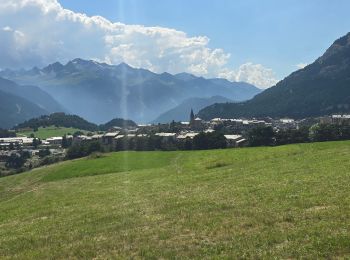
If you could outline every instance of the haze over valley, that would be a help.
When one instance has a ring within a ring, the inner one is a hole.
[[[156,74],[144,69],[135,69],[124,63],[117,65],[112,65],[79,59],[75,59],[64,65],[57,62],[41,69],[35,68],[28,70],[4,70],[0,72],[0,77],[14,81],[25,89],[25,85],[37,86],[46,96],[38,97],[33,101],[49,113],[56,112],[66,112],[76,114],[96,123],[106,122],[117,117],[129,118],[140,123],[147,123],[155,120],[159,116],[190,98],[209,98],[209,103],[205,103],[210,106],[210,98],[217,96],[224,97],[228,100],[240,101],[247,100],[262,91],[251,84],[240,82],[233,82],[223,79],[207,79],[186,73],[172,75],[168,73]],[[42,106],[45,102],[53,105],[57,104],[55,108]],[[169,122],[176,118],[165,118]],[[50,102],[54,97],[56,101]],[[14,89],[12,94],[16,94]],[[21,94],[19,90],[17,94]]]

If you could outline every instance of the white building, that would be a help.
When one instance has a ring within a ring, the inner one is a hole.
[[[177,136],[178,141],[179,140],[183,140],[188,139],[186,138],[192,139],[200,133],[194,132],[189,132],[187,133],[183,133]]]
[[[238,144],[242,144],[243,141],[240,140],[246,140],[244,139],[243,139],[242,135],[224,135],[226,139],[227,145],[227,147],[238,147]]]
[[[47,138],[45,141],[51,145],[62,145],[62,143],[63,137],[50,137],[52,138]]]

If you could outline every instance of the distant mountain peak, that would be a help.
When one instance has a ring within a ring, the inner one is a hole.
[[[67,63],[69,63],[76,64],[74,65],[87,66],[98,66],[107,65],[94,60],[87,60],[79,58],[76,58],[71,61]]]
[[[194,75],[189,73],[183,72],[181,73],[175,74],[175,77],[178,79],[185,81],[189,81],[198,78]]]
[[[237,104],[218,104],[210,106],[200,111],[199,114],[202,118],[208,119],[218,117],[224,118],[245,117],[265,117],[263,116],[301,118],[319,116],[337,113],[350,113],[350,33],[348,34],[334,41],[334,42],[320,58],[303,69],[296,71],[272,87],[264,91],[249,101]]]
[[[131,69],[135,69],[126,63],[125,62],[121,62],[121,63],[117,65],[117,67],[122,68]]]
[[[342,37],[341,37],[334,42],[320,58],[316,60],[317,63],[322,64],[337,64],[342,60],[347,60],[349,63],[350,55],[350,33],[349,33]]]
[[[76,58],[71,61],[71,62],[75,64],[84,63],[88,63],[89,61],[81,59],[82,58]]]
[[[339,38],[339,39],[334,42],[334,46],[335,45],[345,46],[350,45],[350,32],[344,36]]]
[[[42,71],[44,71],[46,73],[56,72],[56,73],[60,71],[64,68],[64,64],[63,66],[60,62],[56,62],[54,63],[53,63],[42,69]]]

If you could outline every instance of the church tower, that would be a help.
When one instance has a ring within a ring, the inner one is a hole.
[[[194,114],[193,109],[191,109],[190,118],[190,124],[193,125],[195,118]]]

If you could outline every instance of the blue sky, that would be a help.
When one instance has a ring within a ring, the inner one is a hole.
[[[59,0],[63,7],[77,12],[81,12],[90,15],[100,15],[114,22],[120,22],[128,24],[139,24],[147,26],[158,26],[172,28],[186,32],[190,36],[204,35],[210,39],[209,48],[221,48],[231,55],[228,65],[236,67],[243,63],[248,62],[258,63],[270,68],[275,72],[279,80],[296,69],[296,65],[300,63],[310,63],[324,52],[334,40],[350,31],[350,0],[310,0],[306,1],[298,0],[239,0],[139,0]]]

